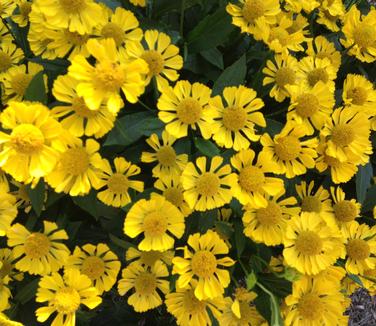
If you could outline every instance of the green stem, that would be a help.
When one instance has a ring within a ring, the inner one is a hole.
[[[141,105],[142,106],[146,109],[151,112],[156,112],[153,110],[146,104],[140,100],[138,101]]]
[[[266,114],[265,117],[270,117],[278,115],[282,113],[287,112],[287,109],[285,108],[282,109],[269,114]]]
[[[184,22],[185,14],[186,0],[182,0],[181,4],[180,21],[180,33],[181,37],[183,37],[184,31]]]

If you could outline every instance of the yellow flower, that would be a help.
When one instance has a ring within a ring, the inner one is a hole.
[[[183,247],[185,257],[175,257],[173,260],[173,274],[179,274],[177,281],[177,288],[184,288],[196,280],[198,281],[194,291],[196,298],[200,300],[213,299],[223,294],[230,282],[230,276],[229,272],[221,268],[233,266],[235,262],[229,257],[218,258],[218,255],[228,255],[229,249],[225,242],[213,230],[208,230],[205,234],[201,235],[197,233],[190,235],[187,242],[188,246]]]
[[[285,9],[288,11],[292,11],[295,13],[299,13],[303,11],[309,14],[310,13],[316,8],[320,6],[320,2],[319,2],[315,0],[285,0]]]
[[[241,312],[241,308],[240,304],[244,303],[249,304],[256,299],[257,295],[257,293],[250,291],[243,287],[236,287],[234,293],[233,292],[234,299],[233,303],[231,305],[231,310],[233,313],[237,318],[241,318],[242,314]]]
[[[169,266],[172,264],[172,260],[174,256],[174,252],[170,250],[161,252],[162,251],[157,251],[153,250],[149,251],[140,251],[135,248],[131,247],[126,251],[126,261],[129,262],[129,261],[134,262],[151,267],[158,261],[163,263]]]
[[[269,93],[270,97],[274,98],[276,101],[281,102],[285,100],[285,98],[290,96],[290,95],[286,88],[287,85],[296,85],[298,81],[296,72],[298,63],[296,58],[284,52],[280,54],[275,54],[274,60],[267,60],[266,65],[262,71],[265,76],[263,80],[263,86],[273,84],[273,86]]]
[[[31,11],[32,7],[32,2],[27,0],[18,0],[17,7],[19,11],[18,15],[17,13],[12,15],[12,20],[20,27],[25,27],[28,25],[29,21],[29,15]]]
[[[338,258],[344,256],[344,248],[342,236],[338,228],[328,225],[324,219],[319,215],[312,213],[302,212],[300,216],[296,216],[292,217],[287,226],[284,241],[284,246],[283,255],[287,264],[295,268],[301,273],[310,275],[314,275],[334,264]]]
[[[1,312],[10,308],[9,299],[12,297],[10,289],[9,289],[7,284],[1,279],[0,280],[0,312]],[[1,318],[0,321],[1,323]]]
[[[309,42],[307,42],[308,47],[306,53],[308,56],[315,58],[322,58],[320,59],[326,58],[330,60],[332,66],[333,66],[337,72],[341,64],[341,52],[337,51],[334,44],[326,39],[323,35],[319,35]]]
[[[376,227],[370,227],[365,224],[359,224],[356,220],[346,225],[341,229],[346,240],[346,250],[347,258],[345,267],[348,273],[355,274],[363,274],[365,270],[371,269],[375,269],[376,265]]]
[[[146,5],[147,0],[129,0],[130,2],[131,3],[136,6],[138,6],[145,7]]]
[[[90,309],[94,309],[103,301],[98,295],[96,288],[92,286],[92,283],[88,276],[82,274],[76,269],[68,269],[70,270],[65,270],[63,278],[59,273],[53,273],[50,275],[43,276],[39,282],[39,287],[36,296],[36,302],[47,302],[49,306],[39,307],[36,311],[37,320],[42,323],[46,321],[55,311],[57,314],[51,325],[58,326],[74,326],[76,323],[76,311],[83,305]]]
[[[18,212],[17,209],[16,203],[16,199],[13,195],[9,193],[4,189],[0,189],[0,236],[5,236],[12,223],[16,217]]]
[[[10,182],[17,188],[13,191],[11,193],[16,199],[16,205],[19,210],[19,208],[24,209],[25,213],[29,213],[32,208],[32,205],[30,197],[27,191],[27,185],[15,181]],[[47,192],[45,195],[45,201],[47,198]]]
[[[77,94],[85,99],[86,104],[90,110],[98,110],[103,102],[106,104],[110,112],[117,113],[124,104],[120,94],[120,89],[124,94],[126,99],[132,103],[136,103],[140,95],[144,92],[145,84],[145,76],[148,71],[146,61],[139,59],[130,62],[118,51],[114,40],[110,38],[101,40],[91,39],[87,42],[87,48],[89,52],[96,60],[94,66],[89,63],[85,57],[81,55],[77,55],[72,59],[72,63],[68,70],[68,75],[78,80],[78,84],[76,88]]]
[[[160,141],[157,134],[152,134],[146,141],[149,146],[155,151],[154,153],[146,152],[142,152],[141,158],[141,162],[150,163],[157,162],[157,165],[153,168],[152,172],[154,177],[179,176],[186,165],[188,160],[188,154],[181,154],[177,155],[173,145],[177,139],[165,130],[162,133],[162,144]]]
[[[287,123],[280,133],[276,135],[273,139],[266,133],[262,136],[260,141],[263,146],[263,149],[260,155],[265,155],[264,159],[272,162],[276,162],[278,166],[274,173],[281,174],[285,174],[287,178],[292,178],[297,175],[301,175],[307,172],[307,168],[310,169],[315,166],[314,158],[317,158],[316,148],[318,144],[318,140],[316,138],[312,138],[301,141],[300,138],[306,135],[306,133],[303,126],[295,125],[291,123]]]
[[[227,164],[223,166],[223,158],[219,156],[215,156],[211,159],[209,171],[207,168],[207,157],[201,157],[197,158],[196,163],[198,170],[195,165],[191,162],[187,164],[181,176],[181,180],[184,190],[184,199],[192,210],[205,211],[221,207],[230,202],[232,198],[232,193],[231,188],[236,181],[236,175],[231,172],[231,167]]]
[[[345,192],[339,187],[336,188],[330,187],[331,193],[334,203],[333,207],[334,213],[335,218],[339,226],[346,225],[351,222],[355,220],[360,215],[361,205],[357,203],[355,199],[347,200],[345,198]]]
[[[232,189],[233,196],[239,200],[242,205],[249,204],[255,208],[263,207],[267,207],[267,201],[263,195],[275,195],[284,190],[284,184],[282,179],[272,177],[271,174],[275,171],[276,167],[275,163],[265,159],[264,155],[258,155],[257,162],[252,163],[255,159],[255,152],[250,149],[243,150],[236,154],[231,159],[231,164],[238,172],[236,175],[236,183],[233,184]]]
[[[129,178],[140,174],[141,170],[139,167],[127,161],[122,157],[116,157],[114,160],[115,172],[111,167],[109,162],[105,159],[102,161],[101,168],[102,174],[100,175],[103,185],[106,189],[99,191],[97,195],[98,199],[109,206],[118,207],[123,207],[132,201],[128,190],[133,189],[141,193],[144,189],[144,183],[141,181],[131,179]]]
[[[148,85],[154,76],[156,79],[158,89],[162,91],[168,84],[168,81],[175,81],[180,77],[176,70],[180,70],[183,66],[183,59],[179,54],[179,48],[171,43],[171,39],[167,34],[153,30],[147,30],[144,35],[145,44],[145,48],[141,42],[128,42],[126,46],[126,50],[129,57],[133,59],[141,58],[147,62],[149,71],[148,77],[146,82]]]
[[[169,274],[167,266],[158,260],[154,265],[150,267],[142,265],[136,262],[131,264],[122,271],[122,279],[119,280],[118,285],[118,293],[122,296],[132,289],[134,289],[134,293],[129,296],[127,301],[129,305],[133,306],[136,312],[144,312],[148,310],[156,308],[162,304],[162,300],[160,296],[160,292],[166,295],[169,291],[169,282],[165,279]]]
[[[121,264],[117,257],[109,248],[106,244],[100,243],[98,245],[86,244],[81,247],[76,247],[72,255],[68,259],[64,267],[66,269],[73,268],[77,268],[81,274],[88,276],[91,281],[93,286],[98,290],[98,294],[101,294],[105,291],[109,291],[116,282],[117,276],[120,270]]]
[[[244,226],[244,234],[250,238],[255,242],[259,243],[263,243],[269,246],[275,246],[283,243],[283,239],[286,231],[287,224],[291,217],[300,213],[300,207],[294,207],[297,203],[296,197],[289,197],[285,199],[280,199],[285,191],[281,191],[273,197],[266,197],[267,207],[255,208],[248,204],[242,218]]]
[[[255,134],[255,125],[262,127],[266,127],[266,122],[262,112],[256,112],[264,106],[262,99],[256,97],[257,95],[254,90],[243,86],[237,87],[226,87],[223,92],[223,99],[219,95],[209,100],[209,109],[214,120],[212,125],[213,131],[213,138],[219,146],[227,148],[232,148],[237,151],[244,149],[249,148],[251,140],[254,142],[259,140],[260,136]]]
[[[204,138],[208,140],[213,132],[213,118],[207,107],[211,94],[211,90],[206,86],[200,83],[196,83],[192,84],[187,81],[178,81],[173,88],[167,85],[163,85],[163,88],[160,90],[162,94],[158,101],[157,106],[159,110],[158,116],[166,125],[166,131],[176,138],[181,138],[187,136],[188,130],[188,126],[194,130],[198,126]]]
[[[8,18],[8,17],[12,16],[14,10],[15,10],[17,3],[16,1],[12,0],[2,0],[2,2],[0,8],[0,15],[2,19]]]
[[[14,257],[14,252],[8,248],[4,248],[0,249],[0,280],[3,280],[4,284],[7,284],[12,281],[22,281],[24,276],[24,274],[20,272],[15,269],[15,264],[17,260],[15,256]]]
[[[62,129],[59,123],[51,116],[48,108],[41,104],[36,102],[31,103],[25,102],[11,102],[7,108],[1,114],[0,119],[3,128],[6,132],[0,132],[0,141],[3,145],[0,154],[0,165],[4,171],[8,173],[16,180],[20,182],[30,182],[30,178],[39,178],[44,176],[50,172],[54,167],[58,158],[57,145],[56,143],[61,135]]]
[[[321,5],[319,9],[318,16],[316,22],[323,25],[332,32],[336,32],[341,31],[337,23],[343,20],[344,16],[345,16],[346,10],[343,0],[320,0],[322,1]]]
[[[143,251],[149,251],[153,250],[164,251],[174,247],[174,239],[170,234],[179,239],[182,237],[185,229],[184,218],[183,214],[179,211],[177,207],[172,204],[162,196],[155,196],[149,200],[141,199],[133,205],[126,216],[123,230],[125,234],[132,238],[138,237],[142,232],[144,237],[137,247]]]
[[[0,324],[6,326],[23,326],[23,324],[22,323],[10,320],[5,314],[0,313]]]
[[[63,230],[58,230],[57,224],[52,222],[43,221],[44,228],[44,232],[30,232],[22,225],[18,223],[13,225],[7,232],[8,241],[7,243],[9,247],[14,247],[13,252],[15,258],[20,258],[14,266],[19,270],[34,275],[45,275],[59,270],[65,263],[70,253],[68,248],[60,241],[68,239],[67,233]]]
[[[0,43],[1,45],[6,44],[12,44],[13,40],[12,34],[10,33],[8,28],[7,27],[2,20],[1,22],[0,20]]]
[[[12,43],[1,43],[0,48],[0,76],[5,72],[11,67],[16,65],[25,58],[22,50],[18,48]]]

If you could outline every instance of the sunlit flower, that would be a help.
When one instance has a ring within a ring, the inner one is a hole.
[[[345,200],[345,192],[339,187],[336,188],[332,187],[330,189],[334,204],[333,206],[334,216],[339,226],[348,224],[356,219],[360,214],[361,206],[355,199]]]
[[[166,251],[158,251],[154,250],[148,251],[140,251],[134,247],[130,247],[126,252],[126,261],[131,263],[136,262],[143,265],[150,267],[154,266],[154,264],[158,261],[163,263],[169,266],[172,264],[172,260],[174,256],[174,252],[170,250]]]

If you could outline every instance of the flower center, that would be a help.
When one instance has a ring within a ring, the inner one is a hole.
[[[18,152],[24,154],[33,154],[39,151],[43,148],[44,142],[44,137],[40,129],[30,124],[21,124],[14,128],[10,136],[10,142],[12,147]]]
[[[256,216],[260,224],[264,225],[265,226],[272,226],[277,224],[281,221],[282,217],[282,211],[279,205],[273,202],[269,202],[267,207],[265,208],[261,208],[256,211]]]
[[[335,126],[332,132],[332,139],[333,143],[339,147],[343,147],[347,146],[354,141],[355,137],[354,131],[352,127],[348,125],[338,125],[336,126]]]
[[[4,72],[10,68],[12,64],[12,62],[11,58],[8,54],[3,51],[0,50],[0,73],[3,72]]]
[[[165,235],[168,225],[165,215],[164,217],[161,213],[162,212],[157,211],[153,211],[149,213],[144,217],[143,226],[144,232],[146,237],[154,237],[152,238],[161,237],[164,233]]]
[[[376,37],[374,29],[374,27],[369,25],[363,24],[362,24],[354,30],[354,34],[353,35],[355,44],[362,48],[366,48],[370,46],[376,41]]]
[[[220,188],[220,181],[218,177],[218,176],[213,173],[209,172],[206,172],[199,177],[196,184],[197,192],[202,196],[209,197],[213,196],[217,194]]]
[[[200,119],[203,108],[202,107],[198,101],[192,98],[187,98],[182,100],[179,104],[176,109],[177,112],[177,116],[179,120],[186,124],[193,124],[197,123]]]
[[[173,187],[166,189],[163,194],[166,199],[173,204],[178,207],[183,204],[184,199],[182,191],[179,188]]]
[[[156,261],[162,258],[161,252],[152,250],[147,252],[145,251],[141,252],[140,255],[140,261],[142,261],[145,265],[149,266],[153,266]]]
[[[296,75],[294,71],[291,68],[287,67],[282,67],[278,69],[275,75],[275,80],[277,85],[282,88],[283,87],[289,84],[294,84],[296,79]]]
[[[77,176],[87,171],[90,162],[89,157],[87,153],[84,148],[71,148],[66,151],[66,152],[62,154],[61,160],[61,164],[66,173],[75,176]]]
[[[322,83],[327,83],[329,79],[329,78],[328,74],[324,68],[317,68],[308,73],[308,82],[311,87],[313,87],[320,81],[324,82]]]
[[[86,258],[85,259],[82,265],[81,272],[86,275],[92,280],[96,280],[103,276],[105,272],[105,265],[103,261],[103,260],[96,256],[90,256]]]
[[[352,259],[357,260],[363,260],[367,259],[370,255],[370,248],[368,244],[365,240],[359,239],[350,239],[347,245],[346,246],[347,255]]]
[[[25,17],[26,18],[28,17],[31,11],[31,5],[33,5],[29,2],[24,2],[20,4],[19,3],[19,8],[21,16]]]
[[[97,89],[103,89],[108,92],[119,92],[120,87],[124,84],[125,76],[122,68],[119,64],[115,63],[105,62],[100,62],[95,67],[95,81]]]
[[[182,305],[187,313],[191,315],[199,315],[200,313],[204,313],[206,310],[206,306],[205,301],[201,301],[197,299],[194,293],[193,289],[184,292],[184,296],[182,301]]]
[[[11,86],[15,93],[20,96],[24,96],[26,90],[29,85],[31,80],[32,80],[32,76],[27,74],[22,73],[14,76],[13,77],[11,81]]]
[[[167,166],[167,167],[175,165],[176,161],[176,153],[174,149],[170,146],[162,146],[158,151],[156,154],[158,161],[162,166]]]
[[[46,235],[42,233],[37,232],[30,234],[26,239],[24,245],[25,255],[33,259],[39,259],[46,256],[49,252],[50,248],[50,241]]]
[[[308,93],[304,93],[306,94],[299,95],[297,99],[297,104],[296,108],[297,114],[304,118],[309,118],[313,116],[319,109],[319,102],[316,96],[313,95]]]
[[[202,250],[197,252],[193,255],[191,264],[192,270],[193,273],[199,277],[203,278],[207,278],[213,275],[216,270],[217,266],[217,263],[216,258],[212,252],[206,250]]]
[[[281,45],[284,46],[288,44],[289,42],[289,34],[286,29],[279,27],[274,27],[276,28],[272,28],[270,33],[269,40],[269,41],[278,40]]]
[[[66,13],[71,14],[76,14],[82,11],[86,8],[86,0],[59,0],[61,6]]]
[[[352,100],[352,104],[358,105],[362,105],[366,102],[368,97],[367,92],[367,90],[362,87],[354,87],[347,92],[347,96]]]
[[[125,35],[124,32],[121,27],[117,24],[110,22],[109,22],[102,28],[101,33],[105,38],[113,38],[117,46],[119,46],[123,43],[125,39]]]
[[[320,237],[315,232],[311,231],[303,231],[303,232],[299,234],[296,240],[295,245],[297,250],[300,254],[305,255],[312,256],[320,254],[323,246],[323,243]]]
[[[242,169],[239,175],[239,183],[242,189],[246,190],[248,192],[257,192],[261,190],[263,185],[265,181],[265,176],[261,168],[253,166],[247,166]]]
[[[0,269],[0,279],[3,279],[10,274],[12,270],[12,266],[10,262],[5,260],[1,261],[0,262],[1,264],[2,262],[2,267]]]
[[[86,44],[86,43],[89,38],[89,36],[87,35],[82,35],[76,32],[73,32],[66,30],[65,29],[64,34],[69,43],[74,44],[72,45],[78,46]]]
[[[321,200],[316,196],[308,195],[302,199],[301,209],[305,212],[314,212],[319,213],[321,210],[321,205],[322,207]]]
[[[246,0],[242,9],[242,13],[245,20],[249,23],[254,23],[256,19],[264,15],[264,13],[266,10],[264,3],[262,0]]]
[[[83,118],[91,118],[97,115],[97,111],[94,110],[90,110],[87,106],[83,98],[79,97],[75,97],[72,101],[72,109],[75,111],[76,115],[77,115]]]
[[[58,290],[55,295],[54,304],[58,313],[66,314],[70,314],[73,313],[78,310],[78,309],[80,305],[80,296],[76,289],[75,289],[71,287],[65,287]]]
[[[164,60],[161,54],[158,52],[154,50],[147,50],[142,54],[141,58],[143,59],[147,62],[149,69],[150,74],[154,76],[159,74],[163,71],[164,67]]]
[[[275,145],[275,152],[278,157],[282,160],[286,161],[290,161],[296,159],[299,155],[301,150],[301,146],[298,138],[293,136],[286,136],[278,139],[276,144]]]
[[[314,320],[319,319],[322,317],[324,309],[323,304],[318,295],[313,293],[307,293],[299,300],[298,309],[301,316],[305,319],[310,320]]]
[[[324,160],[326,164],[330,167],[334,167],[336,168],[340,166],[341,164],[341,163],[337,158],[329,156],[329,155],[324,154]]]
[[[137,292],[143,295],[149,295],[153,293],[156,289],[157,284],[157,280],[155,276],[152,274],[148,272],[141,272],[143,273],[139,274],[136,280],[134,285]]]
[[[244,108],[234,107],[230,107],[225,110],[223,114],[223,125],[228,129],[234,132],[236,132],[242,129],[245,125],[247,121],[247,113],[245,109]]]
[[[108,180],[107,185],[109,190],[115,193],[116,194],[123,194],[127,192],[129,187],[129,185],[128,178],[124,175],[120,173],[114,173]]]
[[[339,202],[334,205],[334,211],[336,219],[342,222],[349,222],[355,219],[358,215],[357,208],[355,204],[348,200],[344,200]]]

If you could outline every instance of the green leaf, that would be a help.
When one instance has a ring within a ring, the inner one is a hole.
[[[271,318],[270,323],[271,326],[281,326],[283,325],[283,321],[281,316],[279,300],[278,299],[273,293],[266,288],[259,282],[257,282],[257,286],[261,288],[265,293],[269,295],[270,301]]]
[[[131,247],[136,247],[133,244],[124,240],[119,238],[112,234],[109,234],[109,237],[112,242],[117,246],[126,250],[127,250]]]
[[[222,54],[217,48],[213,48],[208,50],[203,51],[200,53],[203,58],[204,58],[210,63],[222,70],[224,69],[223,55]]]
[[[41,71],[34,76],[30,83],[25,92],[24,99],[24,100],[31,101],[36,101],[40,102],[44,104],[47,104],[47,98],[46,89],[44,81],[44,71]]]
[[[270,273],[266,274],[265,273],[263,274],[259,274],[259,283],[262,283],[266,289],[267,289],[277,296],[282,298],[292,293],[292,283],[284,278],[280,278],[275,275]]]
[[[224,235],[229,238],[231,237],[234,231],[230,223],[222,221],[217,221],[215,224],[215,226],[219,233],[220,233]]]
[[[352,274],[347,274],[348,277],[353,281],[362,287],[364,287],[364,286],[361,280],[358,275]]]
[[[376,185],[373,185],[373,186],[369,188],[367,192],[366,197],[362,206],[362,212],[367,212],[372,210],[375,205],[376,207]]]
[[[196,148],[204,155],[210,157],[212,157],[220,154],[220,150],[218,148],[215,144],[208,140],[205,140],[201,138],[195,138],[194,141]]]
[[[199,228],[201,233],[204,233],[210,229],[212,229],[214,226],[215,222],[217,218],[217,209],[212,209],[214,210],[211,210],[203,212],[200,213],[199,222]]]
[[[237,257],[240,258],[245,248],[246,242],[246,238],[243,232],[243,226],[241,222],[242,221],[236,220],[234,222],[235,232],[234,232],[236,251],[237,249]]]
[[[257,277],[255,273],[253,272],[249,274],[248,275],[246,279],[246,283],[248,291],[249,290],[253,289],[257,282]]]
[[[73,202],[96,219],[100,218],[99,217],[99,214],[97,205],[99,204],[96,195],[95,191],[91,191],[88,195],[85,196],[81,196],[73,197]]]
[[[246,60],[246,56],[244,55],[230,66],[226,68],[216,81],[213,86],[213,95],[217,95],[217,94],[221,93],[224,88],[230,86],[238,86],[244,83],[247,71]]]
[[[29,186],[26,187],[26,191],[30,199],[32,206],[32,207],[38,217],[41,213],[43,208],[45,197],[46,190],[44,181],[40,180],[37,185],[33,188]]]
[[[17,294],[14,298],[14,300],[23,304],[27,303],[29,301],[34,298],[38,287],[39,278],[35,279],[25,285],[23,285],[17,293]]]
[[[284,125],[281,123],[277,121],[270,119],[266,119],[266,126],[265,131],[272,137],[273,137],[277,134],[282,130]]]
[[[372,165],[369,161],[365,166],[360,166],[356,175],[356,190],[357,198],[358,202],[363,203],[366,198],[367,191],[370,186],[371,186],[371,182],[373,175],[373,170]]]

